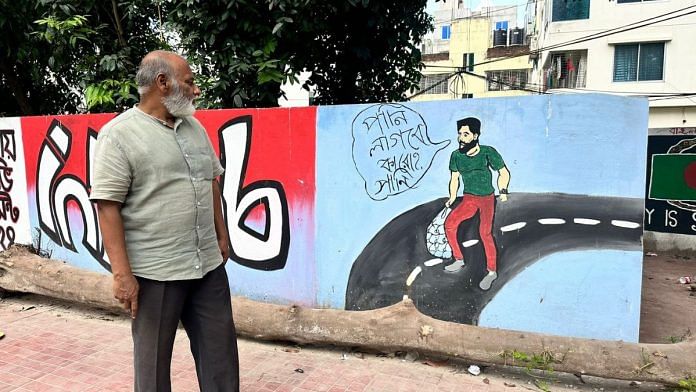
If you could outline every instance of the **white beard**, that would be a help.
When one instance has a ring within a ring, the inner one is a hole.
[[[192,116],[196,110],[192,99],[188,99],[183,93],[178,82],[172,80],[172,92],[167,96],[162,98],[162,103],[170,114],[175,117],[180,118]]]

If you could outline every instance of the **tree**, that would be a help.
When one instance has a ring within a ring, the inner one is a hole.
[[[277,101],[281,94],[280,85],[288,80],[297,81],[289,60],[295,55],[284,46],[287,35],[285,31],[289,25],[294,23],[298,14],[309,5],[310,0],[266,0],[262,1],[198,0],[172,1],[173,9],[168,18],[171,25],[181,38],[181,46],[190,61],[196,66],[199,76],[197,81],[204,94],[198,102],[205,107],[260,107],[277,106]]]
[[[5,115],[22,115],[56,113],[74,113],[89,109],[93,111],[116,111],[132,105],[136,102],[134,79],[135,66],[142,56],[149,51],[164,46],[163,39],[152,29],[156,24],[156,7],[153,14],[152,2],[143,0],[132,0],[127,2],[91,0],[44,0],[20,1],[0,0],[3,12],[0,16],[0,29],[5,33],[0,40],[0,104]]]
[[[294,69],[304,69],[313,72],[305,85],[315,87],[317,94],[315,102],[319,104],[343,104],[365,102],[402,101],[406,99],[405,92],[412,91],[418,86],[422,67],[420,45],[422,37],[432,29],[432,18],[425,12],[426,0],[347,0],[316,1],[313,7],[307,8],[301,20],[313,22],[312,28],[299,28],[293,35],[293,47],[303,55],[294,56],[291,62]]]
[[[425,13],[426,0],[267,0],[263,1],[189,0],[175,1],[168,19],[182,39],[182,49],[197,66],[201,75],[199,82],[205,95],[203,102],[206,107],[276,106],[281,94],[280,85],[285,82],[297,82],[297,75],[304,70],[311,72],[310,78],[304,85],[305,89],[316,88],[318,95],[315,102],[323,104],[352,103],[374,101],[396,101],[405,99],[405,92],[415,88],[420,78],[421,60],[419,46],[422,36],[432,28],[432,18]]]
[[[419,46],[421,38],[432,26],[431,19],[424,11],[427,0],[161,0],[154,2],[147,0],[0,0],[0,30],[0,114],[6,115],[121,110],[137,102],[134,78],[136,64],[150,50],[168,48],[168,43],[178,43],[199,74],[198,82],[203,92],[200,102],[204,107],[276,107],[282,82],[296,82],[300,71],[308,71],[312,74],[303,87],[317,90],[316,103],[327,104],[404,100],[406,92],[416,87],[420,77],[421,61]]]

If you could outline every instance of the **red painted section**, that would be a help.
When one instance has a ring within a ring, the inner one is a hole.
[[[252,117],[252,137],[248,168],[243,185],[259,180],[275,180],[282,184],[291,209],[301,206],[305,213],[313,210],[315,190],[315,147],[316,107],[290,109],[286,108],[262,109],[218,110],[197,111],[196,116],[206,129],[215,150],[219,154],[218,130],[226,123],[238,117],[248,115]],[[53,120],[58,120],[63,127],[68,129],[72,137],[69,157],[61,174],[72,174],[86,182],[86,173],[88,129],[98,130],[115,115],[111,114],[89,114],[85,115],[27,117],[21,118],[23,131],[28,191],[33,192],[35,188],[38,158],[41,146]]]
[[[28,192],[34,192],[38,159],[41,146],[48,132],[53,120],[58,120],[63,127],[69,129],[72,136],[71,141],[70,154],[66,162],[66,166],[61,173],[74,175],[84,181],[86,180],[87,147],[87,133],[89,128],[97,131],[115,115],[113,114],[93,114],[89,115],[50,116],[32,117],[22,117],[21,120],[26,167]]]
[[[696,189],[696,162],[693,162],[686,167],[684,173],[685,183],[686,181],[687,186],[693,189]]]
[[[196,116],[205,127],[217,154],[219,146],[218,132],[223,125],[232,120],[244,116],[252,116],[252,137],[248,168],[243,186],[258,180],[277,180],[283,185],[292,214],[293,206],[313,209],[315,189],[315,147],[316,107],[298,108],[251,109],[245,110],[210,110],[197,112]]]

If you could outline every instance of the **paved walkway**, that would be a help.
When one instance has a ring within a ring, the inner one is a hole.
[[[0,299],[0,329],[5,335],[0,342],[0,392],[16,391],[132,391],[132,347],[129,322],[127,318],[71,305],[32,295]],[[533,383],[534,379],[522,372],[510,373],[510,369],[485,368],[483,374],[474,377],[466,372],[466,364],[431,361],[421,358],[414,361],[353,352],[339,348],[314,348],[239,339],[242,392],[358,392],[457,391],[490,392],[540,390]],[[629,386],[629,382],[588,379],[584,385],[574,376],[554,374],[548,385],[550,391],[582,390],[589,391],[655,391],[662,389],[655,385]],[[198,391],[193,360],[188,350],[188,340],[181,329],[177,336],[172,367],[173,391]]]

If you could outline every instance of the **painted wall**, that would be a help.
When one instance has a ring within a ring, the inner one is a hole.
[[[375,104],[325,107],[200,111],[196,116],[206,128],[227,172],[222,179],[225,214],[234,254],[227,266],[233,293],[262,301],[354,310],[374,309],[395,303],[408,295],[424,314],[455,322],[563,335],[637,341],[642,265],[641,237],[644,208],[648,105],[644,100],[599,95],[523,97],[395,104]],[[6,168],[2,181],[4,243],[29,243],[41,229],[41,247],[76,266],[106,273],[109,266],[98,229],[95,207],[87,199],[90,186],[90,160],[97,132],[114,115],[84,115],[0,119],[0,156]],[[448,192],[450,154],[458,148],[456,120],[474,116],[481,121],[480,144],[496,148],[511,173],[508,201],[496,200],[492,234],[497,252],[497,278],[487,291],[478,286],[486,270],[486,257],[478,228],[481,219],[477,213],[457,227],[455,241],[446,245],[462,248],[467,266],[454,274],[445,272],[447,247],[433,240],[444,238],[441,227],[432,226],[435,234],[427,235],[429,225],[441,214]]]
[[[656,128],[650,130],[648,141],[646,199],[645,229],[657,232],[696,235],[696,128]]]

